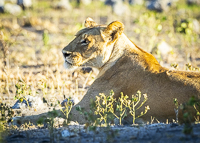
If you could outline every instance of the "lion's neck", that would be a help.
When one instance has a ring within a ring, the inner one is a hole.
[[[127,51],[131,50],[132,51],[138,52],[139,51],[137,47],[127,38],[125,34],[122,34],[120,38],[114,43],[112,52],[109,59],[99,70],[99,76],[98,74],[97,78],[104,74],[106,70],[107,70],[115,64],[117,60],[126,55]]]

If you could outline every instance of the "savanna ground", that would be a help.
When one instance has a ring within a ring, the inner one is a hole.
[[[200,32],[192,22],[196,21],[200,22],[200,6],[189,6],[181,0],[176,6],[171,8],[169,12],[159,13],[147,10],[144,6],[128,6],[130,10],[122,16],[117,16],[113,14],[110,6],[105,6],[102,2],[94,1],[90,5],[77,7],[75,2],[71,3],[74,8],[70,11],[52,8],[51,3],[47,0],[35,0],[33,4],[33,8],[28,9],[18,16],[14,16],[7,13],[0,14],[0,95],[0,102],[5,103],[9,106],[13,106],[16,100],[26,95],[44,97],[48,103],[56,104],[58,100],[61,101],[66,97],[75,97],[79,98],[84,95],[88,88],[93,82],[98,71],[94,70],[89,72],[79,69],[75,71],[68,71],[63,68],[63,61],[62,50],[74,37],[75,33],[84,27],[83,22],[88,17],[93,18],[97,23],[108,24],[115,20],[123,22],[125,26],[125,32],[132,41],[145,50],[154,54],[154,55],[162,65],[169,67],[172,66],[184,70],[191,68],[190,63],[195,70],[199,70],[196,68],[200,66]],[[162,41],[164,41],[170,45],[170,51],[164,55],[156,48]],[[34,109],[35,113],[40,109]]]

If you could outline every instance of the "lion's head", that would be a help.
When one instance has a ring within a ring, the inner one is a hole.
[[[64,66],[68,69],[70,69],[74,67],[85,66],[89,66],[97,68],[100,68],[108,61],[111,54],[112,53],[113,45],[118,38],[120,37],[123,32],[124,26],[123,24],[117,21],[115,21],[106,26],[96,24],[91,18],[87,18],[85,21],[85,28],[77,32],[75,39],[71,42],[62,50],[65,62]]]

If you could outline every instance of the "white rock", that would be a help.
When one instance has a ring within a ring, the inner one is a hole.
[[[63,9],[70,10],[72,9],[71,3],[70,5],[69,0],[61,0],[55,4],[54,7],[59,9]]]
[[[200,25],[198,21],[199,20],[194,19],[192,23],[193,23],[193,30],[198,33],[200,33]]]
[[[85,5],[89,5],[91,2],[91,0],[82,0],[82,3]]]
[[[31,7],[32,5],[32,0],[17,0],[17,4],[19,5],[23,5],[25,7]]]
[[[3,7],[5,2],[5,0],[0,0],[0,7]]]
[[[19,5],[7,3],[6,5],[5,3],[5,11],[13,15],[17,15],[21,14],[22,10],[20,6]]]
[[[166,55],[172,51],[172,47],[164,41],[162,41],[162,42],[158,44],[157,49],[160,51],[161,55],[164,55],[162,56]]]
[[[112,5],[112,9],[115,14],[119,16],[123,16],[122,15],[129,12],[129,8],[122,2],[124,1],[118,0],[117,0],[113,6]]]

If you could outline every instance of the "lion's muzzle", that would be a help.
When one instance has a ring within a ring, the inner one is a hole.
[[[71,55],[71,52],[68,52],[63,50],[62,52],[64,57],[64,59],[65,59]]]

